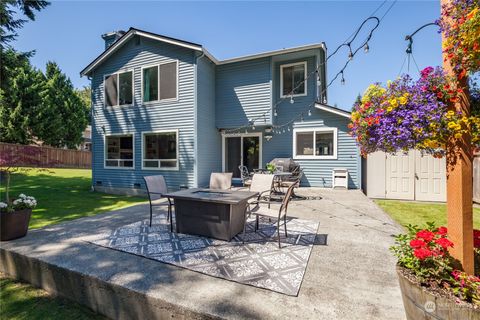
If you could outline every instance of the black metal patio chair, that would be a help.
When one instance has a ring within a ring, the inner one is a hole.
[[[143,178],[145,182],[146,187],[150,205],[150,227],[152,226],[153,206],[168,206],[167,215],[167,221],[170,221],[170,229],[173,233],[172,212],[172,202],[170,198],[163,196],[168,192],[168,188],[165,180],[162,175],[154,175],[152,176],[144,176]],[[160,201],[163,199],[167,199],[168,202]]]

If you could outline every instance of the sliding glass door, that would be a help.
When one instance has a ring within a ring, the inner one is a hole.
[[[257,135],[244,135],[240,136],[226,136],[224,144],[224,170],[227,172],[233,172],[233,178],[241,178],[239,167],[241,165],[246,166],[251,173],[255,169],[260,168],[261,160],[261,137]]]

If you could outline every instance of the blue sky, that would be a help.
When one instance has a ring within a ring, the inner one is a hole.
[[[112,1],[52,1],[51,5],[37,15],[36,21],[27,23],[19,32],[18,40],[12,45],[20,51],[36,50],[36,55],[31,59],[34,65],[43,70],[46,62],[50,60],[57,62],[77,88],[89,84],[88,79],[79,77],[80,70],[103,51],[104,45],[100,35],[113,30],[127,30],[130,26],[145,30],[202,44],[218,59],[222,59],[272,50],[315,43],[324,41],[331,52],[340,44],[380,5],[382,1],[245,2],[212,2]],[[360,51],[345,71],[346,84],[342,86],[338,80],[329,87],[329,104],[350,109],[355,98],[372,82],[383,82],[397,77],[405,57],[406,42],[404,37],[423,25],[438,18],[440,8],[439,1],[398,1],[383,20],[370,41],[370,51],[367,55]],[[428,27],[414,37],[414,57],[420,69],[426,66],[441,64],[441,38],[435,27]],[[327,71],[330,80],[347,60],[348,50],[343,50],[329,61]],[[380,18],[392,2],[388,1],[376,14]],[[412,61],[409,72],[415,76],[418,72]],[[359,40],[365,38],[366,32],[360,32]],[[408,71],[405,63],[404,72]]]

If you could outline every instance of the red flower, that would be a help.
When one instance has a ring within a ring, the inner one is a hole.
[[[420,260],[424,260],[425,259],[432,256],[432,251],[426,248],[418,248],[414,250],[414,256]]]
[[[417,238],[419,238],[423,239],[427,242],[431,242],[434,237],[434,233],[430,231],[426,230],[422,230],[416,233]]]
[[[452,242],[446,238],[440,238],[435,240],[435,243],[439,244],[442,248],[447,249],[449,247],[453,247],[453,242]]]
[[[442,97],[443,99],[443,94],[440,90],[437,94],[437,97],[441,99]]]
[[[446,235],[447,233],[447,228],[443,226],[442,226],[438,228],[436,233],[439,235]]]
[[[410,246],[413,248],[417,248],[426,247],[427,244],[422,240],[420,239],[412,239],[410,242]]]

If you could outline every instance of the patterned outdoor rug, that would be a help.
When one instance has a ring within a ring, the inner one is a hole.
[[[316,222],[298,219],[287,219],[287,227],[288,237],[284,238],[283,225],[280,225],[282,249],[278,249],[278,241],[276,237],[276,221],[265,219],[260,220],[259,230],[254,233],[254,219],[248,222],[244,245],[242,242],[242,233],[229,242],[202,237],[182,234],[171,233],[169,224],[163,214],[154,217],[152,227],[149,227],[148,220],[133,223],[114,230],[111,235],[107,235],[89,242],[102,246],[152,259],[209,275],[282,293],[288,295],[297,296],[302,282],[319,224]]]

